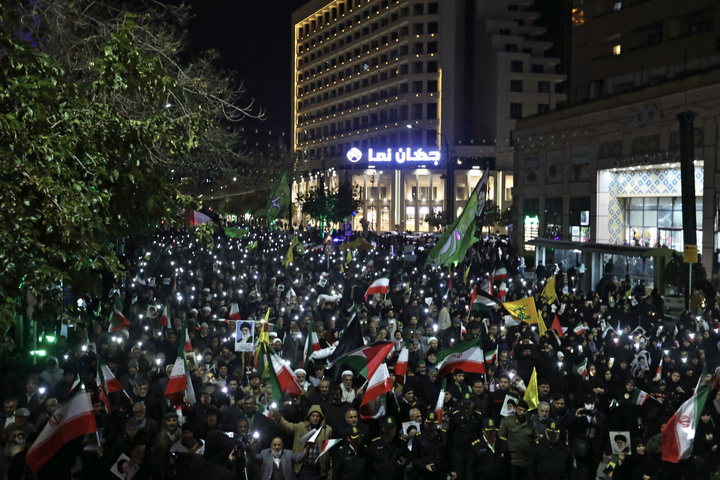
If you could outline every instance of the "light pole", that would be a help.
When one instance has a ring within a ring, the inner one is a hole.
[[[454,209],[454,188],[454,164],[451,160],[450,155],[449,141],[445,134],[441,132],[427,129],[409,124],[405,125],[409,129],[417,129],[423,131],[433,131],[443,139],[446,149],[446,180],[447,218],[448,224],[451,224],[455,217]]]
[[[371,232],[372,230],[373,232],[376,221],[375,213],[374,208],[374,195],[373,195],[375,180],[375,176],[374,171],[372,176],[371,174],[371,189],[370,194],[371,212]]]

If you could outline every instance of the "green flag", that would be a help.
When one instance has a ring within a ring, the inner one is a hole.
[[[225,233],[228,237],[232,238],[241,239],[249,232],[249,229],[242,229],[231,227],[225,227]]]
[[[283,214],[288,211],[291,201],[291,191],[287,179],[287,175],[283,173],[265,209],[265,215],[270,223],[275,220]]]
[[[481,216],[484,210],[488,173],[487,169],[485,173],[478,182],[471,196],[461,214],[443,234],[428,256],[425,266],[430,264],[447,266],[451,264],[456,265],[463,260],[469,248],[479,240],[475,237],[476,217]]]

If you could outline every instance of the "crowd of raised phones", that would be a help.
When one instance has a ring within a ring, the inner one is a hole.
[[[591,479],[608,475],[616,479],[710,478],[717,473],[720,417],[720,393],[714,388],[700,416],[691,457],[678,463],[662,461],[660,429],[702,381],[712,382],[720,361],[717,308],[712,298],[703,306],[673,318],[665,313],[661,296],[609,275],[592,289],[545,266],[528,275],[512,243],[498,238],[485,238],[472,247],[463,263],[453,268],[422,268],[428,252],[423,239],[399,235],[369,238],[373,249],[343,250],[335,243],[333,256],[311,247],[324,243],[322,232],[306,230],[300,233],[306,251],[286,266],[281,265],[294,232],[253,229],[241,239],[219,235],[212,247],[203,246],[185,232],[161,231],[147,244],[128,246],[126,277],[107,282],[102,298],[76,295],[89,311],[103,314],[75,321],[34,368],[23,372],[23,383],[4,386],[2,448],[4,478],[90,478],[185,479],[230,478],[263,480],[392,478],[396,480]],[[91,391],[98,434],[71,439],[36,475],[28,469],[23,456],[61,403],[66,401],[77,378]],[[394,388],[373,411],[360,407],[368,380],[346,365],[327,366],[354,310],[365,342],[395,341],[388,364]],[[255,370],[253,352],[236,351],[236,322],[229,319],[233,304],[237,304],[242,326],[258,335],[269,308],[269,347],[293,369],[302,393],[274,398],[267,378]],[[491,275],[500,268],[506,268],[507,302],[531,294],[548,331],[542,336],[537,325],[510,321],[502,306],[489,311],[470,311],[472,287],[499,290]],[[486,374],[457,369],[439,379],[436,359],[443,349],[481,337],[484,352],[498,351],[486,364]],[[164,395],[184,326],[193,349],[188,361],[195,397],[177,410]],[[110,394],[110,412],[99,397],[96,380],[98,355],[104,360],[124,389]],[[131,326],[110,333],[108,311],[118,298]],[[364,297],[369,284],[380,275],[390,273],[389,293]],[[304,344],[311,323],[323,350],[307,361]],[[537,378],[537,407],[530,410],[524,398],[534,370]],[[555,272],[558,300],[549,305],[540,292]],[[408,374],[396,376],[393,367],[402,348],[408,348]],[[436,406],[443,380],[447,380],[442,416],[437,419]],[[169,325],[163,327],[160,320],[165,305],[170,306]],[[323,426],[314,443],[307,443],[306,433]],[[413,258],[405,255],[405,245],[414,245]],[[637,389],[648,397],[637,403]]]

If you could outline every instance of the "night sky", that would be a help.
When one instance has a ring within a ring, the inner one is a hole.
[[[242,126],[271,132],[274,139],[281,132],[285,132],[287,139],[290,132],[291,72],[291,13],[309,0],[188,0],[195,16],[190,25],[193,50],[198,51],[213,48],[221,54],[221,66],[234,72],[237,79],[243,80],[246,88],[246,98],[254,98],[267,111],[267,120],[263,122],[247,121]],[[557,42],[561,36],[560,3],[556,0],[536,0],[533,8],[541,12],[540,24],[550,28],[542,38]],[[552,51],[557,56],[559,51]]]
[[[263,122],[247,122],[243,125],[271,131],[273,136],[282,131],[288,134],[290,129],[291,75],[291,13],[308,0],[189,0],[195,17],[189,25],[193,50],[215,49],[221,54],[223,67],[233,71],[237,79],[243,80],[246,88],[245,98],[254,98],[267,111],[267,120]]]

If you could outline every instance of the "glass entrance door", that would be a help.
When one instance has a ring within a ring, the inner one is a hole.
[[[658,229],[659,239],[659,246],[663,247],[667,247],[674,250],[679,251],[683,251],[683,234],[682,230],[678,229]]]

